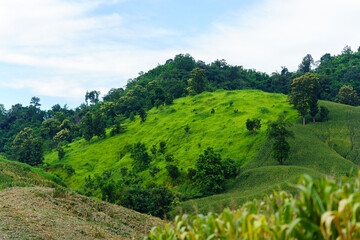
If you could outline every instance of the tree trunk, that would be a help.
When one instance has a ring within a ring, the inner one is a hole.
[[[313,122],[316,122],[315,115],[313,118]]]
[[[303,125],[307,124],[306,123],[305,116],[303,116]]]

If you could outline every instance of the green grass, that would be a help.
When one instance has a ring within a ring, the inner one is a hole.
[[[343,176],[350,172],[351,168],[358,171],[360,133],[359,128],[360,108],[348,106],[330,102],[320,101],[320,105],[325,106],[330,110],[329,121],[325,122],[309,123],[304,127],[298,122],[289,129],[295,133],[295,139],[288,139],[291,147],[291,154],[284,166],[280,166],[271,156],[271,142],[266,141],[255,158],[242,167],[241,173],[225,193],[205,198],[188,201],[181,203],[179,210],[187,212],[198,211],[204,213],[210,210],[215,211],[220,211],[225,207],[241,204],[252,199],[262,197],[263,194],[271,193],[275,188],[280,187],[289,191],[293,191],[291,184],[295,184],[300,175],[306,173],[316,178],[327,176],[334,177]]]
[[[260,197],[266,193],[270,193],[279,186],[292,192],[291,183],[295,183],[301,174],[306,173],[314,177],[331,176],[335,177],[347,174],[351,168],[359,169],[360,130],[359,130],[360,108],[348,106],[330,102],[320,101],[320,105],[325,106],[330,110],[329,121],[313,123],[309,122],[306,126],[302,126],[296,112],[287,102],[287,96],[280,94],[272,94],[254,90],[243,91],[219,91],[212,93],[206,92],[196,96],[177,99],[173,105],[150,110],[146,122],[142,124],[138,118],[133,122],[126,122],[127,129],[125,133],[98,141],[94,138],[89,146],[84,140],[71,143],[65,148],[66,154],[64,159],[59,162],[56,151],[46,155],[45,160],[47,164],[69,184],[71,188],[78,189],[83,186],[85,176],[99,174],[113,168],[115,179],[120,177],[120,169],[124,167],[131,168],[131,161],[130,154],[125,151],[126,145],[141,141],[150,149],[152,145],[158,145],[162,140],[167,143],[166,154],[173,154],[175,159],[172,164],[176,164],[184,175],[189,167],[194,167],[197,157],[208,147],[213,147],[223,158],[230,158],[236,161],[241,167],[241,172],[233,182],[229,182],[225,193],[201,199],[195,199],[181,203],[179,209],[186,212],[200,211],[204,213],[210,210],[216,211],[228,206],[240,204],[248,200]],[[294,124],[291,128],[295,135],[295,139],[289,139],[291,150],[290,158],[281,167],[271,156],[271,142],[266,141],[266,130],[268,121],[277,119],[278,115],[286,112],[288,120]],[[153,178],[147,170],[139,174],[145,179],[145,184],[161,184],[172,186],[171,181],[165,171],[165,167],[168,163],[164,160],[164,156],[158,155],[157,159],[152,162],[150,168],[156,166],[162,170]],[[248,118],[260,118],[262,122],[262,129],[255,135],[250,135],[245,127],[245,123]],[[62,165],[71,165],[77,173],[69,177],[62,169]],[[191,128],[187,134],[184,129],[187,124]],[[215,113],[211,115],[211,109],[215,109]]]
[[[32,167],[26,164],[7,160],[0,157],[0,190],[8,187],[12,187],[16,186],[25,187],[38,186],[55,187],[59,185],[67,187],[65,183],[61,179],[56,176],[46,172],[40,169]]]
[[[254,90],[242,91],[219,91],[212,93],[205,92],[196,96],[190,96],[175,100],[173,105],[150,110],[146,121],[141,125],[139,117],[133,122],[126,122],[126,132],[119,135],[98,141],[95,137],[89,145],[83,140],[72,143],[65,148],[66,154],[64,159],[59,161],[55,151],[45,156],[45,161],[54,172],[66,180],[70,187],[77,189],[83,186],[85,177],[89,175],[100,174],[109,169],[113,169],[115,178],[120,176],[120,169],[124,167],[131,168],[131,161],[130,154],[125,151],[126,145],[135,143],[139,141],[146,144],[149,150],[154,145],[158,146],[161,141],[166,141],[166,154],[173,154],[175,161],[171,164],[176,164],[184,175],[188,168],[194,168],[196,159],[208,147],[213,147],[215,151],[221,154],[222,158],[231,158],[241,166],[254,158],[266,139],[266,123],[271,120],[275,120],[279,114],[287,112],[288,118],[292,121],[296,119],[296,113],[287,102],[287,96],[280,94],[272,94]],[[166,174],[165,167],[168,163],[164,160],[164,156],[160,154],[151,164],[150,169],[155,165],[161,170],[154,178],[150,177],[148,170],[139,174],[148,182],[152,183],[170,185],[170,179]],[[263,126],[257,135],[249,135],[245,125],[247,118],[261,118]],[[69,177],[62,169],[62,165],[71,165],[77,173]],[[183,129],[189,124],[189,133]],[[211,114],[213,108],[215,113]],[[233,102],[232,107],[229,102]]]

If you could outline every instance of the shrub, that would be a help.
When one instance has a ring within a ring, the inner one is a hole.
[[[166,142],[162,141],[161,141],[159,145],[159,151],[160,153],[165,154],[166,148]]]
[[[168,174],[173,180],[177,179],[180,175],[180,173],[178,167],[174,165],[167,165],[166,168]]]
[[[189,125],[186,125],[185,129],[184,127],[185,132],[189,132],[190,128]]]
[[[171,162],[175,159],[174,158],[172,154],[169,154],[165,156],[166,163],[167,162]]]
[[[320,109],[320,121],[324,121],[328,119],[328,116],[329,112],[328,108],[327,108],[323,106],[321,106]]]

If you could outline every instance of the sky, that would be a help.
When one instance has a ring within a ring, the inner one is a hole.
[[[270,74],[281,70],[281,66],[285,66],[292,71],[296,70],[303,57],[309,53],[318,61],[324,53],[339,54],[346,45],[356,51],[360,45],[360,1],[355,0],[180,0],[17,0],[0,0],[0,102],[8,109],[17,102],[27,106],[34,95],[41,99],[42,109],[48,109],[56,103],[74,108],[83,103],[86,91],[98,90],[103,96],[112,88],[124,87],[129,79],[137,77],[140,71],[145,72],[181,53],[188,53],[196,59],[210,63],[218,59],[225,59],[229,65],[238,65]]]

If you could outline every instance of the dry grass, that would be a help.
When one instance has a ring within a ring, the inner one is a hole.
[[[123,207],[92,199],[69,191],[65,189],[64,194],[54,194],[55,188],[37,187],[12,187],[0,191],[0,239],[140,239],[149,232],[152,227],[164,224],[161,220],[147,215],[141,214]]]

